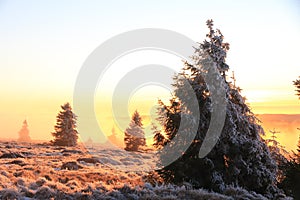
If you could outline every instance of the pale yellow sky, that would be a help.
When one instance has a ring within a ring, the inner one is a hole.
[[[142,28],[160,28],[172,30],[185,35],[195,41],[203,42],[207,29],[204,22],[210,18],[214,19],[216,28],[220,28],[230,46],[227,62],[235,73],[237,80],[237,85],[241,87],[255,113],[300,114],[299,101],[295,95],[292,83],[300,74],[299,54],[300,38],[295,36],[300,35],[299,11],[300,5],[298,1],[294,0],[239,1],[232,2],[222,1],[204,1],[192,0],[187,2],[157,1],[142,2],[136,0],[120,1],[117,7],[114,2],[92,1],[87,5],[84,1],[74,0],[71,5],[68,1],[25,1],[0,1],[0,89],[1,93],[0,104],[0,138],[17,138],[19,130],[24,119],[28,120],[31,137],[35,139],[52,139],[51,132],[55,123],[57,114],[60,110],[60,106],[66,102],[73,103],[73,90],[79,70],[90,53],[102,43],[108,39],[125,31]],[[125,73],[138,66],[148,64],[158,64],[170,67],[176,71],[182,67],[180,59],[162,52],[152,52],[148,51],[128,55],[120,59],[113,64],[98,84],[104,83],[105,87],[99,87],[95,92],[95,111],[98,121],[104,120],[104,131],[110,133],[113,124],[110,106],[102,102],[110,103],[113,89]],[[137,108],[143,116],[148,116],[152,112],[158,97],[166,96],[170,93],[167,88],[159,88],[155,85],[155,89],[141,88],[136,94],[132,93],[130,102],[123,102],[129,106],[127,115]],[[124,125],[128,122],[124,117]]]

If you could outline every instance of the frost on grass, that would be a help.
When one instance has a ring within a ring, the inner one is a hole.
[[[147,182],[148,172],[154,169],[155,163],[155,156],[154,152],[127,152],[121,149],[94,147],[88,150],[83,147],[61,147],[33,144],[10,144],[10,148],[5,148],[8,144],[0,143],[0,156],[5,153],[9,153],[13,155],[25,155],[22,157],[4,157],[0,159],[0,199],[103,199],[117,200],[122,199],[180,199],[210,199],[214,200],[225,199],[267,199],[264,197],[240,188],[229,188],[225,190],[224,194],[220,194],[201,189],[193,189],[188,184],[181,186],[151,184]],[[71,152],[75,152],[69,153],[66,157],[66,152]]]

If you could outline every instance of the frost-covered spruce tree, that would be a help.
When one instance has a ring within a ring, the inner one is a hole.
[[[78,133],[76,129],[76,123],[77,117],[73,112],[71,107],[69,103],[65,104],[61,106],[62,109],[57,116],[57,121],[55,127],[54,125],[55,132],[52,133],[53,137],[54,135],[54,139],[55,140],[51,141],[53,145],[62,146],[75,146],[77,145]]]
[[[128,128],[125,130],[124,135],[125,150],[130,151],[138,151],[141,146],[145,146],[146,144],[145,134],[143,130],[142,117],[141,119],[140,115],[137,110],[136,110],[133,115],[130,123]]]
[[[220,30],[213,29],[213,21],[208,19],[207,24],[209,31],[206,40],[197,47],[193,56],[193,63],[186,62],[184,67],[182,73],[174,78],[174,96],[171,100],[169,105],[160,102],[161,106],[159,112],[160,116],[159,120],[164,129],[168,141],[171,141],[177,133],[179,128],[182,129],[179,138],[176,143],[172,144],[168,152],[161,153],[159,158],[163,161],[172,155],[172,147],[175,151],[180,146],[185,144],[188,134],[195,134],[190,132],[196,126],[197,133],[188,149],[180,154],[182,154],[177,160],[157,171],[160,176],[167,182],[177,183],[179,184],[188,181],[195,187],[199,188],[201,187],[221,192],[228,186],[242,187],[248,190],[263,194],[271,198],[278,191],[276,185],[276,174],[277,166],[261,136],[264,132],[257,119],[245,102],[245,98],[240,95],[241,89],[237,87],[226,79],[226,73],[230,67],[226,64],[226,56],[229,49],[229,44],[222,42],[224,38]],[[217,143],[207,156],[203,158],[199,158],[199,151],[210,125],[213,111],[213,104],[224,104],[226,114],[224,125]],[[216,99],[212,103],[210,89],[214,89],[217,92],[223,88],[225,91],[225,103]],[[212,67],[217,67],[217,73],[213,75],[216,80],[208,87],[203,77],[212,71]],[[186,84],[191,85],[197,98],[196,102],[190,100],[192,95],[186,92]],[[180,124],[181,120],[186,120],[187,124]],[[196,113],[201,113],[198,119]],[[199,120],[199,125],[194,122]],[[194,109],[199,107],[199,111]]]

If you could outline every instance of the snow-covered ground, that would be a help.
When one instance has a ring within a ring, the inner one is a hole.
[[[0,199],[266,199],[254,193],[249,193],[241,188],[228,188],[224,194],[218,194],[204,190],[197,190],[193,189],[189,186],[159,185],[154,186],[147,182],[147,174],[155,168],[156,156],[153,151],[141,152],[127,152],[121,149],[104,146],[100,146],[86,147],[82,146],[73,148],[57,147],[39,144],[20,144],[8,142],[0,143]]]

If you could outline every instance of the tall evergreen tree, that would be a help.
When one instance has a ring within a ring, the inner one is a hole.
[[[73,112],[71,107],[69,103],[65,104],[61,106],[62,109],[57,116],[57,122],[55,126],[54,125],[55,132],[52,133],[53,137],[54,135],[54,139],[52,142],[53,145],[64,146],[75,146],[77,145],[78,133],[76,129],[76,123],[77,117]]]
[[[136,110],[133,115],[130,123],[128,128],[125,130],[124,135],[125,150],[130,151],[138,151],[140,147],[145,146],[146,144],[145,134],[143,130],[142,123],[142,119],[140,116],[140,115],[137,110]]]
[[[200,121],[196,130],[198,130],[192,143],[186,151],[174,162],[157,171],[166,182],[181,183],[185,181],[189,181],[196,187],[203,187],[217,191],[221,191],[228,185],[240,186],[249,190],[257,192],[273,198],[272,195],[278,191],[276,185],[276,163],[272,158],[266,145],[260,135],[264,133],[256,118],[240,93],[241,89],[232,84],[226,80],[226,73],[230,67],[226,64],[226,56],[230,44],[223,42],[224,38],[220,30],[213,29],[213,21],[208,19],[207,24],[209,31],[207,38],[199,47],[195,47],[195,53],[192,57],[195,63],[190,63],[186,62],[181,75],[174,78],[175,82],[174,98],[171,99],[170,105],[166,105],[160,102],[161,106],[159,112],[162,117],[159,120],[165,131],[168,141],[171,141],[177,133],[179,127],[183,129],[177,143],[172,144],[168,152],[159,156],[161,160],[167,159],[172,150],[177,148],[182,144],[186,143],[185,139],[188,134],[194,134],[190,132],[192,127],[197,125],[196,120]],[[217,143],[207,156],[203,158],[199,158],[199,151],[208,130],[212,119],[212,111],[213,104],[223,104],[226,108],[226,116],[223,129]],[[217,94],[219,90],[224,89],[226,94],[226,103],[220,100],[216,99],[212,102],[210,90],[214,89]],[[203,77],[211,71],[213,67],[216,67],[219,73],[213,75],[216,81],[213,81],[209,89]],[[196,106],[189,101],[191,95],[185,91],[186,83],[191,85],[197,98]],[[184,117],[189,124],[182,128],[180,122]],[[199,120],[194,113],[200,113]],[[199,107],[199,111],[194,109]]]
[[[28,125],[27,120],[24,120],[23,123],[21,130],[18,132],[19,134],[18,142],[30,142],[31,140],[29,133]]]

